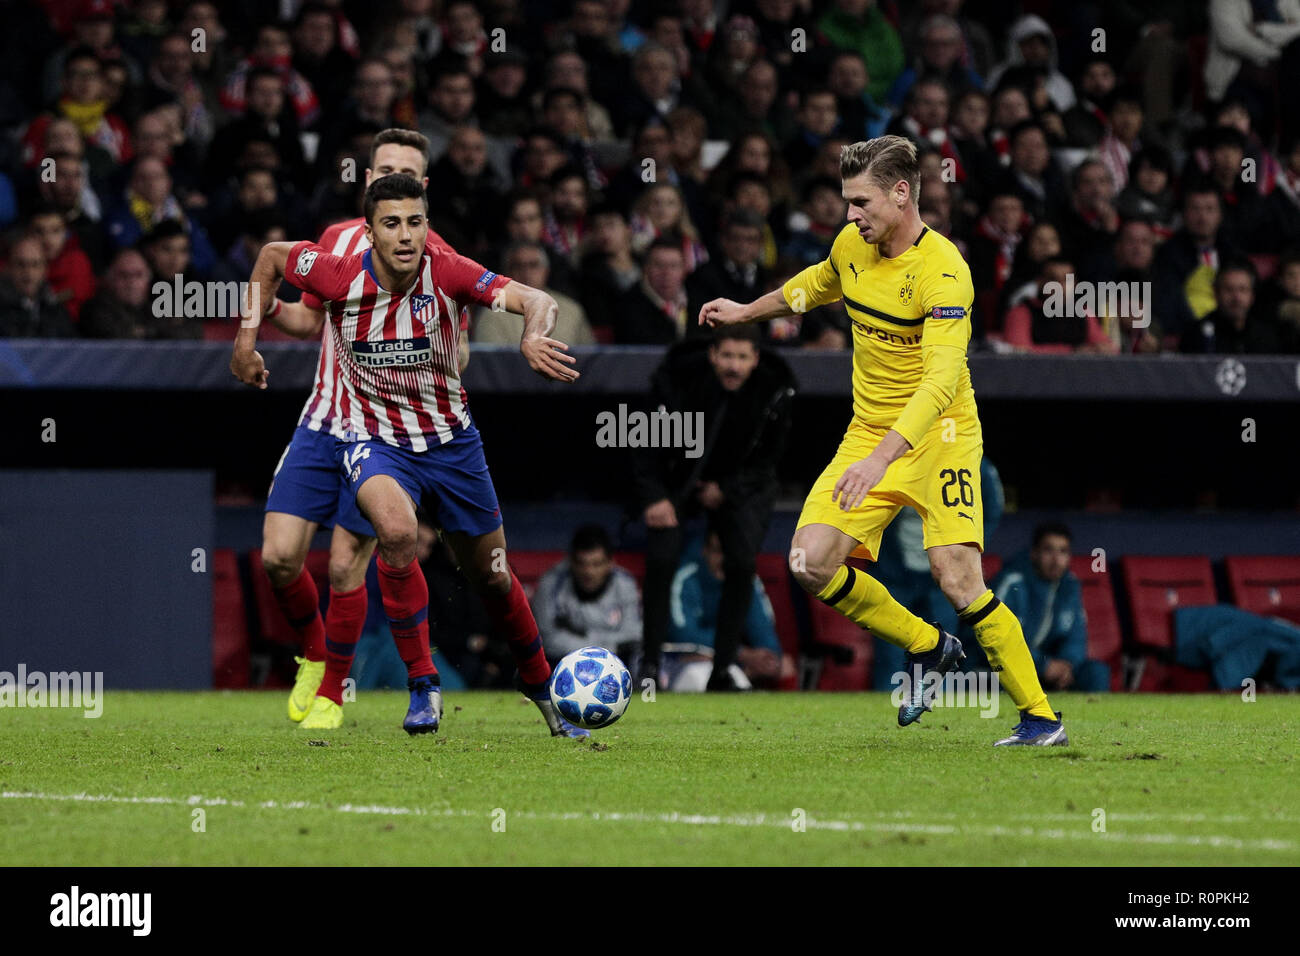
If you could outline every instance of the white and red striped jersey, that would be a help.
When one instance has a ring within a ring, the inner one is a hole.
[[[466,395],[459,377],[460,302],[492,306],[494,294],[510,280],[452,252],[426,247],[413,285],[399,295],[380,288],[371,263],[372,250],[341,257],[314,243],[300,242],[292,246],[285,267],[285,279],[327,305],[336,373],[332,397],[332,434],[349,441],[376,440],[421,451],[446,442],[470,424]]]
[[[332,332],[327,324],[322,330],[321,351],[318,360],[312,390],[304,406],[297,424],[315,431],[323,431],[342,438],[343,428],[336,425],[334,414],[334,400],[338,367],[335,355]],[[335,255],[344,256],[362,253],[370,247],[362,217],[327,226],[316,244]],[[428,230],[426,248],[454,252],[453,248],[434,231]],[[301,302],[310,308],[318,310],[325,308],[324,303],[313,294],[304,292]],[[464,334],[468,327],[468,307],[461,309],[460,333]]]

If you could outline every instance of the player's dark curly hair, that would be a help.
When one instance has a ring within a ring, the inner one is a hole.
[[[366,221],[372,225],[376,208],[380,202],[388,200],[413,199],[426,199],[424,189],[418,180],[406,174],[393,174],[373,180],[366,190],[364,200],[364,213]]]

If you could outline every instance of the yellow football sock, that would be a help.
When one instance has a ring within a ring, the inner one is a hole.
[[[1019,621],[1013,613],[987,589],[983,594],[959,613],[960,620],[972,627],[994,670],[999,672],[999,680],[1018,709],[1048,720],[1055,720],[1055,714],[1041,685]]]
[[[846,565],[841,565],[828,584],[816,597],[875,635],[912,653],[923,653],[934,648],[938,641],[938,630],[910,612],[893,598],[882,584],[868,575]]]

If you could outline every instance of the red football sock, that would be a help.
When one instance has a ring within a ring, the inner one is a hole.
[[[367,592],[364,584],[351,591],[340,592],[331,588],[330,599],[325,619],[325,673],[317,693],[342,706],[342,686],[349,673],[358,641],[363,631],[367,610]]]
[[[408,669],[408,677],[413,678],[438,674],[430,654],[428,619],[428,591],[427,584],[419,564],[414,560],[403,569],[394,568],[378,557],[379,580],[384,606],[399,654]]]
[[[524,682],[531,684],[541,684],[549,679],[551,672],[550,666],[546,659],[538,627],[523,589],[517,577],[511,570],[512,588],[505,597],[492,594],[483,595],[483,604],[494,628],[505,639]]]
[[[297,578],[284,589],[273,589],[275,600],[299,638],[301,655],[312,662],[325,660],[325,628],[320,614],[318,589],[311,575],[304,567]]]

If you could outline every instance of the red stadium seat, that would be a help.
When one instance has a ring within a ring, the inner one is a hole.
[[[237,555],[233,549],[222,548],[213,550],[211,564],[213,588],[213,687],[219,689],[248,687],[250,678],[249,653],[250,647],[246,606],[239,575]]]
[[[870,689],[873,643],[868,632],[840,613],[819,600],[810,600],[808,604],[812,637],[818,643],[849,648],[854,656],[849,664],[839,664],[829,656],[824,658],[817,686],[817,690],[838,690],[861,691]]]
[[[1001,569],[1002,563],[1002,559],[999,555],[986,552],[981,555],[981,561],[984,579],[986,583],[991,582],[997,575]]]
[[[257,624],[261,639],[298,648],[298,638],[277,604],[261,558],[260,550],[254,550],[250,555],[253,597]],[[323,610],[328,599],[329,587],[328,569],[329,551],[323,549],[310,551],[307,556],[305,566],[317,586]]]
[[[614,563],[630,573],[638,581],[638,586],[643,588],[645,573],[645,554],[641,551],[618,551],[613,556]]]
[[[567,558],[567,553],[562,550],[532,551],[522,550],[510,550],[508,556],[510,565],[530,600],[534,597],[541,577],[550,569]]]
[[[1272,254],[1253,254],[1248,257],[1256,272],[1259,281],[1267,281],[1275,275],[1279,262],[1279,256]]]
[[[1208,690],[1210,685],[1209,673],[1163,664],[1171,658],[1174,645],[1172,611],[1178,607],[1216,604],[1217,600],[1210,561],[1206,556],[1176,556],[1172,557],[1126,556],[1123,560],[1123,573],[1129,601],[1135,644],[1148,655],[1138,690]]]
[[[800,644],[798,623],[786,553],[764,553],[756,556],[756,570],[772,606],[776,632],[785,653],[794,657],[798,657]],[[781,682],[780,689],[794,689],[798,679],[792,675]]]
[[[1112,582],[1108,572],[1093,572],[1092,567],[1094,559],[1091,555],[1074,555],[1071,561],[1071,569],[1082,585],[1082,601],[1087,619],[1088,645],[1087,654],[1089,658],[1107,663],[1111,669],[1111,689],[1116,690],[1122,689],[1122,636]]]
[[[1300,624],[1300,556],[1229,556],[1224,560],[1233,603],[1241,609],[1265,616],[1281,617]]]

